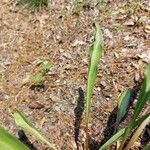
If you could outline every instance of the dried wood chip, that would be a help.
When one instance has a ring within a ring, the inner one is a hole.
[[[29,108],[34,109],[40,109],[44,108],[44,105],[38,102],[33,102],[29,104]]]

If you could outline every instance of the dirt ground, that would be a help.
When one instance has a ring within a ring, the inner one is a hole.
[[[4,127],[12,133],[16,135],[19,128],[15,125],[12,114],[16,108],[22,111],[56,146],[58,150],[76,150],[78,145],[79,150],[83,150],[82,146],[85,138],[83,114],[84,115],[85,102],[84,100],[86,88],[88,67],[88,48],[92,42],[94,37],[94,23],[97,22],[101,25],[104,36],[104,48],[105,54],[100,64],[98,77],[96,81],[92,103],[89,127],[89,131],[91,138],[90,142],[91,150],[96,150],[105,140],[109,138],[112,133],[115,121],[116,108],[118,99],[120,93],[129,87],[137,89],[136,87],[141,83],[146,64],[150,62],[150,5],[149,0],[110,0],[101,1],[91,0],[89,4],[83,7],[79,7],[74,0],[49,0],[48,5],[37,12],[32,12],[27,6],[19,7],[17,0],[1,0],[0,7],[0,125]],[[38,87],[32,88],[30,84],[24,84],[24,81],[33,74],[36,68],[36,62],[40,59],[49,61],[52,66],[51,70],[46,75],[46,79],[43,88]],[[32,149],[43,150],[48,150],[47,146],[27,133],[27,136],[34,146]],[[146,137],[136,143],[133,149],[141,149],[143,145],[149,142],[150,136],[150,127],[145,130]],[[134,101],[131,107],[134,110]],[[122,127],[128,122],[124,121]]]

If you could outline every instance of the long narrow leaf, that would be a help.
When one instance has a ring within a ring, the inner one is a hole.
[[[132,89],[128,89],[122,93],[119,100],[118,107],[117,117],[116,121],[116,125],[115,130],[116,130],[120,122],[123,118],[125,115],[127,111],[128,106],[130,101],[131,96],[133,92],[133,90]]]
[[[91,47],[90,46],[89,52],[90,58],[90,62],[88,76],[87,86],[86,101],[86,122],[85,120],[86,124],[86,140],[85,149],[88,149],[88,124],[90,108],[91,103],[91,99],[93,92],[95,82],[97,74],[99,61],[103,54],[103,43],[102,30],[101,32],[100,27],[97,23],[96,26],[96,31],[95,40]]]
[[[150,96],[150,64],[148,64],[145,72],[145,79],[142,85],[138,99],[135,109],[135,110],[132,117],[131,121],[128,126],[124,134],[124,137],[120,147],[119,150],[123,150],[122,149],[126,141],[127,137],[131,131],[133,125],[138,116],[142,110],[147,101],[149,100]]]
[[[18,125],[22,128],[33,134],[37,137],[43,141],[47,144],[49,145],[49,147],[53,148],[55,150],[56,150],[56,149],[53,144],[52,144],[47,140],[45,136],[44,136],[30,123],[21,112],[17,110],[13,115],[16,123]]]
[[[105,144],[101,146],[99,150],[105,150],[106,149],[111,145],[116,142],[118,142],[116,141],[123,137],[124,134],[127,127],[125,128],[124,128],[119,131],[108,140]],[[145,115],[140,118],[136,121],[134,123],[132,129],[133,129],[140,125],[150,114],[150,113],[149,113]]]
[[[143,130],[146,126],[146,125],[150,123],[150,114],[149,117],[146,118],[138,128],[135,132],[131,139],[130,140],[126,148],[124,149],[126,150],[130,150],[130,149],[134,143],[138,138],[142,132]]]
[[[24,144],[20,141],[14,136],[7,132],[4,128],[0,127],[0,150],[29,150],[29,148]]]
[[[103,43],[102,30],[101,32],[100,28],[98,24],[96,24],[96,34],[94,43],[92,45],[89,50],[90,60],[90,64],[88,76],[87,90],[86,101],[86,108],[87,116],[88,116],[90,109],[91,98],[93,93],[94,84],[96,79],[98,67],[99,62],[101,57],[102,57],[103,53]]]

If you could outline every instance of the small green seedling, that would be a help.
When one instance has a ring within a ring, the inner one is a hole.
[[[48,71],[50,71],[51,67],[51,66],[48,61],[40,60],[39,59],[36,65],[37,69],[38,68],[35,74],[30,77],[30,81],[31,85],[35,85],[38,86],[39,85],[43,85],[45,80],[45,76]]]
[[[47,73],[51,68],[52,67],[48,61],[44,60],[38,60],[37,62],[37,66],[43,65],[41,66],[43,66],[43,70],[44,72],[42,73]]]
[[[96,26],[96,31],[95,40],[94,42],[89,49],[90,61],[88,76],[87,86],[86,101],[86,119],[85,117],[86,121],[86,149],[88,149],[88,129],[89,115],[90,111],[91,99],[93,92],[95,82],[98,70],[98,65],[103,54],[103,39],[102,32],[99,25],[97,23]]]
[[[150,96],[150,64],[148,64],[145,73],[145,79],[142,85],[136,106],[134,111],[130,122],[127,126],[127,127],[119,131],[108,140],[99,150],[104,150],[106,149],[115,142],[119,140],[121,140],[122,141],[120,146],[119,149],[120,150],[129,150],[134,143],[137,139],[147,124],[150,123],[150,113],[143,115],[145,116],[139,117],[139,115],[144,107],[147,101],[149,100]],[[120,104],[120,101],[118,107],[117,122],[116,120],[117,126],[120,121],[120,119],[118,119],[121,115],[121,119],[125,114],[126,113],[121,113],[119,112],[124,112],[124,108],[127,108],[128,102],[128,98],[130,94],[130,93],[128,94],[122,94],[126,97],[124,97],[122,102]],[[128,143],[126,147],[124,147],[125,144],[129,135],[135,130],[136,127],[137,129],[134,133],[132,137]]]
[[[45,76],[41,73],[38,74],[30,77],[31,84],[34,85],[43,85],[45,80]]]

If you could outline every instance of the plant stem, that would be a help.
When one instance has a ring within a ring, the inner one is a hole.
[[[86,116],[86,121],[85,119],[86,126],[85,130],[86,134],[85,145],[85,150],[88,150],[89,140],[88,126],[89,118],[89,113],[87,111]]]

